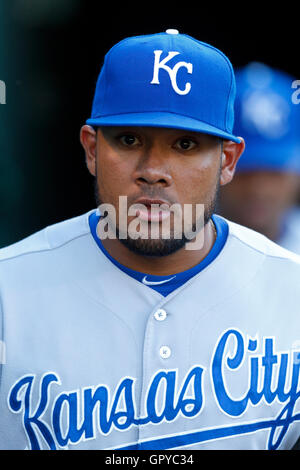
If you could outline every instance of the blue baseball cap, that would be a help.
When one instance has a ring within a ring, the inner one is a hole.
[[[222,52],[210,45],[197,40],[176,30],[168,30],[163,33],[126,38],[111,48],[106,55],[96,86],[91,117],[85,122],[92,126],[143,126],[175,128],[215,135],[236,142],[241,140],[232,134],[234,118],[235,79],[232,64]]]
[[[237,90],[235,104],[235,119],[234,132],[242,136],[245,140],[246,146],[244,152],[238,162],[236,171],[265,170],[300,172],[300,106],[293,103],[292,98],[293,91],[292,84],[295,79],[286,73],[259,62],[251,62],[247,66],[240,68],[235,71]]]

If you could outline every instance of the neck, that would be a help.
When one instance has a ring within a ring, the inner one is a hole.
[[[178,273],[190,269],[198,264],[207,256],[213,245],[216,238],[216,234],[213,222],[211,220],[203,229],[203,243],[201,247],[202,248],[189,250],[184,247],[169,255],[153,257],[140,255],[131,251],[117,239],[109,239],[109,238],[102,240],[103,246],[112,257],[121,264],[131,269],[153,275],[169,275]]]

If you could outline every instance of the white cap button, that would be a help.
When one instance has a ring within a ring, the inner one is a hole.
[[[164,321],[166,319],[167,315],[166,311],[162,309],[159,309],[155,312],[154,317],[157,321]]]
[[[162,346],[160,349],[160,356],[164,359],[166,359],[170,357],[171,353],[171,349],[167,346]]]
[[[179,34],[179,31],[175,29],[167,29],[166,32],[168,34],[175,35]]]

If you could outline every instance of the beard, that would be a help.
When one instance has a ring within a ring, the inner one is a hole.
[[[181,237],[179,238],[172,236],[167,239],[160,238],[156,239],[146,238],[148,239],[138,238],[132,238],[128,235],[126,238],[120,237],[120,231],[117,225],[114,228],[116,236],[120,243],[133,253],[143,256],[150,257],[161,257],[170,255],[185,247],[186,243],[193,241],[186,236],[184,232],[181,233]],[[203,222],[201,226],[201,231],[209,222],[213,214],[215,213],[218,202],[220,190],[220,178],[221,168],[220,168],[214,190],[213,195],[208,203],[204,207]],[[101,192],[98,184],[97,171],[96,173],[94,184],[94,193],[96,202],[98,207],[104,202],[101,196]],[[199,228],[196,221],[191,224],[192,232],[196,234],[196,229],[199,234]]]

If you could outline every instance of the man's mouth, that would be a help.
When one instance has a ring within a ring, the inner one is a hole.
[[[138,208],[136,212],[136,216],[141,220],[147,222],[151,222],[155,223],[160,222],[170,217],[170,204],[164,200],[156,199],[144,198],[140,198],[133,204],[139,204],[145,207]]]

